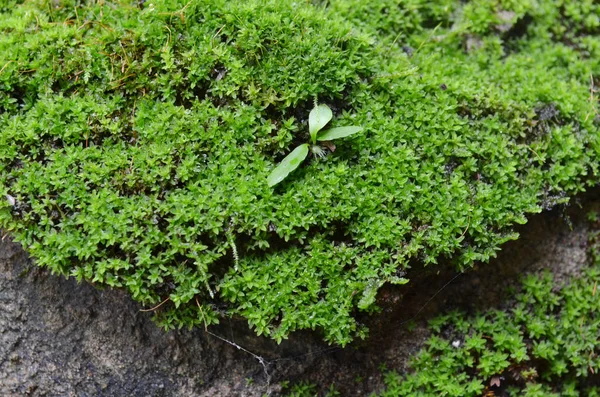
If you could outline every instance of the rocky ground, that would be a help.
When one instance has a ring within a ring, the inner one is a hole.
[[[279,394],[282,380],[307,380],[325,387],[332,383],[346,395],[365,395],[381,386],[381,364],[401,371],[408,356],[417,350],[427,334],[426,320],[437,313],[454,308],[472,310],[505,306],[505,287],[516,284],[523,273],[550,269],[561,278],[574,274],[585,264],[588,226],[586,215],[592,208],[600,212],[600,189],[576,198],[569,207],[562,207],[531,217],[527,225],[520,227],[521,238],[504,246],[497,259],[463,274],[450,269],[439,274],[432,274],[426,269],[412,269],[412,282],[407,285],[382,291],[379,297],[383,310],[381,314],[361,320],[369,324],[373,336],[343,350],[323,344],[318,335],[299,333],[279,346],[268,340],[253,335],[244,323],[229,320],[205,333],[203,329],[165,333],[151,322],[149,313],[145,312],[122,291],[96,288],[88,284],[79,284],[35,267],[20,247],[5,236],[0,245],[0,395],[57,396],[255,396]]]

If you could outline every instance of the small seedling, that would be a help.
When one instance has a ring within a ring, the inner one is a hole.
[[[321,131],[329,122],[333,116],[331,109],[327,105],[321,104],[322,105],[315,104],[309,115],[309,126],[310,142],[302,144],[294,149],[291,153],[284,158],[281,162],[270,174],[267,179],[268,185],[271,187],[281,182],[305,160],[310,150],[315,156],[321,157],[325,157],[325,149],[317,144],[317,141],[328,141],[349,136],[361,131],[362,127],[355,126],[337,127]]]

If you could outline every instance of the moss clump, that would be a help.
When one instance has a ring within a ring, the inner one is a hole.
[[[576,6],[553,1],[522,2],[380,1],[373,5],[353,0],[308,3],[289,0],[271,1],[113,1],[93,2],[36,0],[0,9],[0,224],[29,250],[40,266],[100,284],[128,289],[136,300],[148,306],[166,302],[155,314],[165,328],[217,322],[222,313],[244,316],[256,331],[280,340],[296,329],[319,328],[328,341],[344,344],[364,332],[352,318],[357,310],[375,310],[376,290],[386,282],[402,282],[410,263],[434,264],[441,258],[453,258],[461,267],[492,257],[504,241],[515,238],[513,225],[526,222],[525,214],[539,211],[597,181],[600,146],[593,84],[600,73],[600,45],[597,7],[591,0]],[[290,149],[307,140],[306,119],[315,99],[334,108],[334,125],[361,125],[366,131],[339,144],[324,160],[312,159],[274,189],[267,187],[266,177]]]
[[[456,313],[440,317],[431,323],[434,334],[426,343],[426,347],[413,358],[411,365],[411,373],[403,377],[391,371],[385,378],[386,390],[377,395],[383,397],[416,396],[459,396],[463,397],[487,395],[533,396],[598,396],[597,375],[600,370],[600,320],[598,310],[600,303],[600,258],[597,240],[594,252],[595,264],[580,277],[564,285],[556,284],[550,274],[527,277],[512,309],[505,311],[498,310],[471,317]]]
[[[600,315],[598,311],[600,304],[600,231],[591,235],[591,266],[583,270],[581,275],[566,282],[557,283],[549,273],[525,276],[521,287],[502,310],[490,310],[474,315],[456,312],[438,317],[430,321],[431,336],[426,340],[422,349],[411,358],[406,373],[386,372],[384,379],[384,390],[370,397],[419,397],[448,396],[452,397],[507,396],[545,397],[556,396],[600,396],[597,377],[600,370]],[[312,396],[323,395],[314,384],[301,382],[290,386],[284,383],[287,388],[286,396]],[[597,226],[599,219],[594,215]]]

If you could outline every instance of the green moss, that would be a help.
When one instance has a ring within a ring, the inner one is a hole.
[[[559,284],[549,273],[526,276],[518,293],[502,304],[503,310],[490,310],[474,315],[456,311],[433,319],[429,325],[432,334],[427,338],[422,349],[411,358],[404,374],[388,370],[382,365],[385,388],[371,397],[436,396],[475,397],[480,396],[526,396],[531,397],[562,396],[599,396],[600,392],[597,381],[600,368],[600,321],[598,311],[600,300],[600,231],[591,234],[590,266],[582,271],[581,275]],[[287,388],[286,396],[302,396],[309,397],[323,395],[314,384],[302,382]]]
[[[0,198],[0,224],[27,248],[40,266],[95,283],[128,289],[136,300],[150,307],[167,300],[155,314],[165,328],[216,322],[222,314],[242,315],[256,331],[280,340],[296,329],[320,329],[328,341],[343,344],[366,332],[353,320],[357,310],[374,310],[376,290],[385,282],[399,282],[412,261],[433,264],[450,257],[461,267],[492,258],[503,242],[515,238],[514,224],[526,222],[526,214],[540,211],[597,182],[599,145],[596,98],[590,99],[590,76],[600,75],[597,6],[590,0],[577,7],[552,1],[522,2],[381,1],[374,4],[347,0],[308,3],[291,1],[166,1],[155,4],[126,1],[85,2],[36,0],[0,9]],[[311,159],[273,190],[265,182],[274,166],[300,142],[308,141],[306,121],[314,99],[333,108],[335,125],[361,125],[366,131],[342,142],[323,160]]]
[[[564,284],[556,283],[550,274],[526,277],[520,292],[510,310],[498,310],[486,312],[475,317],[467,317],[461,313],[454,313],[437,318],[431,325],[433,332],[425,347],[412,359],[411,370],[405,377],[391,371],[385,377],[386,390],[377,395],[384,397],[413,396],[480,396],[491,392],[517,396],[594,396],[600,393],[593,380],[600,369],[600,321],[598,317],[600,270],[598,235],[596,234],[593,255],[595,263],[583,275]]]
[[[286,397],[312,397],[322,395],[325,397],[337,397],[342,396],[336,389],[333,385],[324,393],[319,394],[316,389],[316,385],[306,382],[302,382],[290,385],[286,381],[283,384],[283,392]]]

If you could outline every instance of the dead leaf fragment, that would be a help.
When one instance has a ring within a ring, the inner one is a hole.
[[[324,141],[323,144],[331,153],[335,152],[336,148],[335,144],[332,143],[334,142],[328,141]]]
[[[494,376],[490,381],[490,386],[493,387],[500,387],[501,383],[501,377],[497,376]]]

